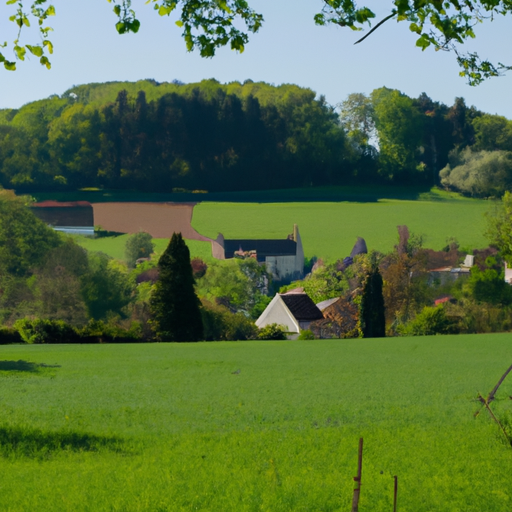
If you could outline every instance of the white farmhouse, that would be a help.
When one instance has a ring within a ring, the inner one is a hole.
[[[249,255],[257,259],[258,262],[266,265],[267,271],[273,276],[274,280],[281,282],[290,282],[294,280],[298,280],[304,278],[304,253],[298,227],[295,223],[292,233],[285,239],[225,239],[223,235],[219,234],[217,238],[212,244],[212,253],[214,258],[221,259],[228,259],[244,255]]]

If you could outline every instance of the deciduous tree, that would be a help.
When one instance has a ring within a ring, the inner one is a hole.
[[[130,267],[134,267],[138,258],[148,258],[154,250],[154,245],[152,237],[149,233],[143,232],[139,232],[130,236],[127,241],[125,247],[125,255],[127,263]]]
[[[487,60],[481,60],[477,53],[462,53],[460,48],[467,40],[475,37],[474,26],[483,21],[491,21],[497,16],[506,15],[512,13],[512,6],[509,0],[445,0],[387,0],[386,5],[387,15],[375,24],[359,43],[385,22],[392,20],[408,24],[409,30],[418,35],[415,45],[424,50],[432,45],[437,50],[453,51],[462,70],[460,74],[466,78],[470,84],[475,85],[492,76],[498,76],[512,67],[500,63],[494,64]],[[168,16],[175,12],[179,12],[178,26],[182,28],[186,46],[189,51],[198,49],[202,57],[213,57],[217,48],[228,45],[233,49],[242,52],[249,39],[249,34],[257,32],[263,24],[263,16],[252,8],[247,0],[149,0],[145,3],[152,5],[160,16]],[[10,46],[18,60],[24,60],[27,51],[39,58],[42,65],[52,67],[47,56],[53,52],[53,46],[49,38],[51,28],[47,24],[47,20],[56,13],[55,7],[47,0],[8,0],[8,4],[13,5],[13,12],[10,18],[19,28],[18,36]],[[355,0],[323,0],[323,10],[314,17],[316,25],[333,24],[359,31],[366,25],[370,26],[376,15],[368,6],[359,6]],[[117,18],[116,29],[121,34],[139,31],[140,24],[129,0],[106,0],[113,4],[113,10]],[[30,25],[30,20],[38,24],[41,39],[35,44],[22,43],[19,31]],[[8,70],[15,70],[16,64],[0,52],[0,60]]]
[[[510,265],[512,265],[512,193],[506,191],[502,198],[501,202],[496,203],[495,207],[487,214],[487,226],[486,235],[490,242],[498,248],[504,260]]]
[[[386,177],[396,182],[416,182],[426,177],[420,175],[424,169],[420,157],[420,150],[423,128],[423,120],[412,99],[399,91],[390,89],[384,87],[373,91],[371,95],[374,110],[375,122],[378,134],[380,151],[379,164],[381,168],[381,173]]]
[[[10,191],[0,190],[0,272],[21,276],[26,274],[29,270],[41,262],[47,251],[58,246],[62,243],[59,235],[40,220],[36,218],[28,207],[30,201],[25,197],[17,197]]]

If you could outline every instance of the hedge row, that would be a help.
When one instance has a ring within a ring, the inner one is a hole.
[[[130,329],[124,329],[118,326],[107,324],[101,321],[91,321],[83,328],[76,328],[60,320],[36,319],[21,319],[16,321],[13,327],[0,327],[0,345],[21,343],[34,344],[50,344],[73,343],[85,344],[106,343],[130,343],[143,342],[142,331],[138,323],[133,323]]]

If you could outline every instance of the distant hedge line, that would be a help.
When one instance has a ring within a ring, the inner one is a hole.
[[[148,341],[143,337],[140,325],[134,322],[129,330],[107,324],[101,321],[92,321],[82,328],[77,328],[59,320],[37,319],[22,319],[15,322],[13,327],[0,326],[0,345],[17,344],[62,344],[67,343],[86,344],[109,343],[135,343]]]

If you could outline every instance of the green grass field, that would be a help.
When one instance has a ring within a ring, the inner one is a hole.
[[[483,235],[486,224],[484,214],[492,207],[489,201],[467,199],[440,194],[438,198],[429,195],[424,199],[413,200],[382,199],[376,202],[226,203],[203,202],[195,207],[192,225],[202,235],[215,238],[220,230],[226,238],[284,238],[292,231],[294,223],[298,224],[306,256],[310,257],[314,255],[331,261],[348,256],[358,236],[366,240],[368,248],[385,252],[392,250],[398,239],[397,226],[405,224],[413,234],[423,235],[425,247],[439,250],[447,244],[447,238],[455,237],[462,247],[470,251],[476,248],[486,247],[488,242]]]
[[[127,239],[130,235],[121,235],[109,237],[95,238],[80,236],[74,237],[77,242],[88,251],[94,251],[103,252],[116,259],[124,260],[125,256],[125,247]],[[204,260],[208,260],[212,259],[211,252],[211,243],[194,240],[185,240],[192,257],[199,257]],[[155,252],[159,254],[163,253],[169,243],[169,239],[154,239],[155,248]]]
[[[39,201],[49,200],[68,201],[88,201],[92,203],[105,202],[195,202],[200,201],[221,202],[304,202],[339,201],[376,201],[380,198],[413,200],[430,195],[432,191],[424,187],[376,186],[363,187],[359,186],[335,186],[331,187],[319,187],[292,189],[282,189],[202,193],[151,193],[138,191],[120,190],[84,189],[75,191],[57,192],[40,192],[34,191],[32,195]],[[439,192],[433,191],[436,196]]]
[[[377,340],[124,345],[0,346],[1,409],[0,432],[0,510],[5,511],[280,511],[349,511],[360,435],[365,442],[361,511],[392,511],[392,475],[399,476],[399,512],[504,512],[512,509],[512,448],[504,442],[496,425],[483,413],[475,419],[477,392],[488,393],[512,361],[512,340],[509,334]],[[503,385],[494,404],[497,415],[512,424],[512,375]]]
[[[386,252],[392,250],[397,240],[397,225],[406,224],[412,233],[423,236],[425,247],[438,250],[446,246],[448,238],[456,238],[463,249],[470,251],[488,246],[488,241],[483,235],[486,224],[484,214],[492,209],[492,202],[465,198],[458,195],[438,190],[422,191],[414,189],[368,188],[346,187],[340,188],[234,193],[226,193],[221,197],[234,202],[212,202],[212,198],[222,196],[211,194],[194,194],[209,199],[195,206],[192,223],[194,228],[203,235],[214,239],[220,231],[227,238],[284,238],[292,231],[294,222],[299,225],[306,257],[316,256],[331,261],[348,256],[358,236],[365,238],[368,248]],[[119,259],[124,259],[124,247],[127,235],[112,238],[88,239],[82,238],[79,243],[89,250],[101,251]],[[207,242],[187,241],[193,256],[211,260],[211,248]],[[163,251],[168,243],[167,239],[156,240],[157,251]],[[148,200],[159,200],[156,195],[138,197]]]

